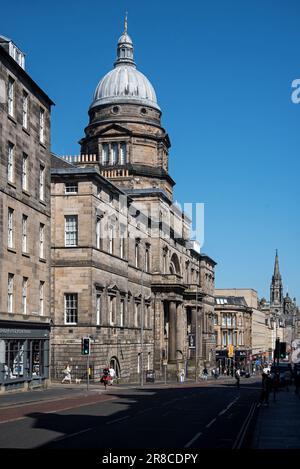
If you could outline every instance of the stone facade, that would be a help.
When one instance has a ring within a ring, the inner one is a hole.
[[[33,361],[40,372],[34,375],[48,378],[48,358],[44,355],[42,372],[42,354],[48,354],[49,344],[43,340],[49,334],[50,308],[50,129],[50,110],[52,102],[10,54],[14,44],[8,39],[0,37],[0,87],[1,91],[0,110],[0,288],[0,380],[4,388],[23,387],[30,381],[33,374]],[[32,353],[32,347],[37,350]],[[36,338],[33,342],[29,338]]]
[[[81,140],[81,155],[59,159],[53,156],[52,183],[52,233],[53,301],[52,316],[54,321],[52,347],[53,351],[54,376],[59,377],[59,370],[68,361],[74,364],[75,370],[84,369],[85,358],[80,355],[80,340],[85,334],[93,337],[91,360],[93,367],[93,376],[97,379],[102,368],[110,362],[116,369],[117,375],[127,381],[141,379],[141,370],[155,369],[158,377],[166,372],[173,375],[183,368],[194,374],[196,366],[213,365],[215,360],[215,347],[213,326],[215,262],[208,256],[196,249],[189,236],[191,222],[173,201],[174,182],[168,172],[169,137],[161,125],[161,112],[154,99],[155,93],[147,79],[134,69],[131,40],[125,31],[119,41],[116,68],[99,83],[89,113],[89,123]],[[72,325],[66,323],[66,294],[76,294],[77,322]],[[69,216],[77,217],[76,246],[66,246],[66,224]],[[77,194],[65,193],[75,180]],[[103,231],[100,242],[97,236],[97,224]],[[101,310],[97,317],[97,294]],[[112,306],[115,320],[110,323]],[[111,238],[112,232],[115,240],[112,247]]]

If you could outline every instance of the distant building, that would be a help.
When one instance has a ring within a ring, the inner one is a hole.
[[[25,389],[44,382],[49,376],[50,291],[50,113],[52,102],[42,89],[35,83],[25,70],[25,60],[23,52],[9,39],[0,35],[0,219],[0,392],[15,389]]]

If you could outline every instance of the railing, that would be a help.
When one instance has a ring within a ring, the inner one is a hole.
[[[68,162],[73,164],[80,163],[93,163],[98,161],[97,155],[95,154],[80,154],[78,155],[67,155],[61,156],[62,159]]]

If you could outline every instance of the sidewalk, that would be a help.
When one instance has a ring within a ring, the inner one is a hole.
[[[300,449],[300,434],[299,430],[300,420],[300,395],[294,393],[295,386],[290,386],[288,391],[281,389],[276,398],[276,402],[273,402],[273,394],[270,395],[270,400],[269,407],[260,407],[259,410],[251,446],[254,449]]]

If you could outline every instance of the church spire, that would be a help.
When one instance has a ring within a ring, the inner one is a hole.
[[[278,304],[278,305],[282,304],[283,298],[283,287],[282,280],[279,267],[279,263],[278,250],[276,249],[274,268],[274,272],[272,278],[270,290],[270,299],[271,305],[274,304]]]
[[[275,261],[274,268],[274,276],[272,276],[276,279],[281,279],[280,271],[279,269],[279,265],[278,250],[276,249]]]

